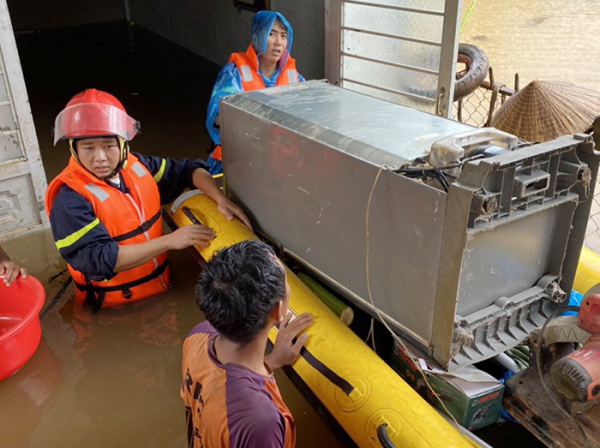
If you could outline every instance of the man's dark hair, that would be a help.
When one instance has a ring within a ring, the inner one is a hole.
[[[272,248],[266,244],[258,241],[251,240],[235,244],[216,253],[210,260],[200,275],[196,290],[199,307],[213,327],[225,338],[236,343],[245,344],[253,340],[266,323],[268,315],[276,303],[285,298],[285,272],[278,261]]]

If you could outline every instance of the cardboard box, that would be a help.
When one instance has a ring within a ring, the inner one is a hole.
[[[430,384],[448,410],[460,424],[470,430],[480,429],[496,422],[499,416],[504,388],[503,384],[490,375],[473,367],[462,367],[457,370],[449,372],[429,368],[423,360],[419,360],[419,365],[426,374]],[[415,364],[406,354],[402,348],[396,343],[393,349],[391,360],[391,365],[407,383],[417,390],[425,399],[444,412],[443,405],[431,394],[420,371]]]

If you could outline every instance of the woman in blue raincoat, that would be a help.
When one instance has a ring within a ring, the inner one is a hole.
[[[236,93],[295,83],[306,80],[296,71],[295,61],[290,55],[293,39],[293,32],[291,26],[280,13],[271,11],[260,11],[253,18],[251,26],[252,41],[246,52],[235,53],[231,54],[228,62],[221,70],[214,85],[208,107],[206,125],[214,146],[208,161],[209,173],[217,174],[222,172],[221,141],[219,125],[219,103],[222,98]]]

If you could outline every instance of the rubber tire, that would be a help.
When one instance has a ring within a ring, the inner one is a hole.
[[[475,91],[483,82],[487,75],[489,67],[489,61],[486,54],[474,45],[466,44],[459,44],[458,55],[458,61],[466,59],[470,61],[470,65],[467,64],[468,68],[467,72],[455,81],[453,101],[457,101]]]

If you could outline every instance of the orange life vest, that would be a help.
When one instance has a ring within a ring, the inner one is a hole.
[[[229,58],[229,63],[234,63],[240,74],[243,91],[249,91],[265,89],[266,87],[262,78],[259,74],[257,65],[258,57],[251,43],[245,52],[232,53]],[[288,55],[287,61],[276,81],[276,87],[300,82],[294,59]],[[218,144],[211,153],[211,157],[220,161],[222,160],[222,148]]]
[[[48,186],[45,200],[46,212],[49,217],[53,202],[61,186],[65,184],[81,195],[92,204],[96,217],[106,228],[110,236],[120,245],[137,244],[162,236],[161,210],[159,189],[153,177],[134,155],[130,154],[120,172],[122,179],[129,192],[125,194],[86,171],[72,156],[67,167]],[[76,299],[79,303],[88,302],[95,312],[102,307],[114,306],[142,299],[166,290],[169,286],[169,269],[166,252],[135,268],[119,272],[110,280],[100,281],[91,280],[68,264],[69,271],[76,285]]]

